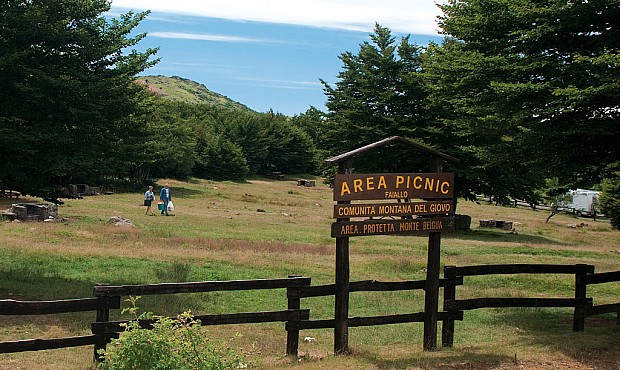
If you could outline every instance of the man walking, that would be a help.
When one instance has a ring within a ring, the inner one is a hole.
[[[161,189],[160,194],[160,200],[164,202],[164,208],[161,212],[162,215],[164,215],[164,211],[166,216],[168,216],[168,205],[171,198],[170,190],[169,185],[167,182],[164,187],[164,188]]]

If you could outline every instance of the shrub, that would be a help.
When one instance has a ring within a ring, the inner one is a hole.
[[[620,229],[620,172],[616,172],[616,178],[604,180],[602,184],[602,192],[599,199],[599,204],[603,213],[609,218],[614,229]]]
[[[106,350],[99,353],[103,362],[99,365],[101,369],[110,370],[123,370],[127,369],[138,370],[164,369],[177,370],[209,370],[240,369],[246,367],[241,358],[223,344],[215,344],[206,337],[204,328],[200,327],[200,322],[194,319],[190,311],[178,315],[176,319],[157,317],[150,329],[140,327],[140,320],[154,319],[153,314],[148,312],[137,315],[136,301],[139,297],[130,297],[131,306],[122,312],[129,311],[133,318],[130,322],[125,325],[125,332],[117,339],[113,339]]]

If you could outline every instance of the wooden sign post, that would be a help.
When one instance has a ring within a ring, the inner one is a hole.
[[[424,327],[423,350],[428,351],[435,350],[437,346],[437,321],[438,307],[439,285],[440,257],[441,231],[434,231],[429,233],[427,259],[427,268],[425,292]],[[437,173],[443,172],[443,162],[440,158],[433,156],[431,159],[431,166],[433,171]]]
[[[331,236],[336,239],[336,258],[334,352],[338,354],[348,353],[348,316],[349,294],[349,237],[354,236],[387,235],[429,235],[424,320],[424,350],[436,350],[439,282],[441,232],[454,229],[453,207],[454,187],[454,174],[442,172],[444,161],[459,162],[455,158],[400,137],[391,137],[327,160],[326,162],[340,165],[334,180],[334,215],[336,219],[331,228]],[[431,173],[400,173],[352,174],[352,158],[364,152],[394,142],[400,142],[431,154]],[[368,204],[352,204],[351,201],[370,200],[375,202]],[[364,218],[352,222],[351,218]],[[411,199],[420,199],[413,203]]]
[[[335,297],[335,306],[334,349],[334,354],[344,354],[348,353],[348,334],[349,290],[350,273],[349,260],[349,236],[338,236],[336,239],[336,256]],[[352,161],[349,159],[339,164],[339,175],[350,173],[352,169]],[[337,202],[340,205],[346,205],[350,204],[350,200],[342,200]],[[344,217],[342,218],[337,218],[337,222],[346,222],[350,218]]]

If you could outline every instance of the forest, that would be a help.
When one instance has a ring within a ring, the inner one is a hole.
[[[440,44],[416,45],[406,37],[396,38],[389,29],[378,24],[357,51],[343,51],[338,81],[332,86],[322,80],[327,100],[325,111],[310,106],[306,112],[290,117],[281,114],[166,100],[152,94],[135,82],[136,76],[157,63],[157,49],[138,50],[144,36],[133,31],[149,13],[127,13],[114,20],[102,15],[111,8],[109,1],[50,0],[7,0],[0,4],[0,152],[0,187],[55,201],[65,198],[67,184],[84,183],[102,186],[143,185],[161,178],[238,180],[272,171],[318,174],[328,178],[334,169],[325,167],[323,159],[397,134],[461,159],[444,170],[455,173],[457,195],[469,200],[482,193],[501,203],[514,198],[536,203],[577,187],[608,189],[601,202],[619,207],[620,156],[618,115],[620,111],[619,35],[620,4],[618,0],[535,1],[531,0],[451,0],[442,5],[438,25],[444,38]],[[394,147],[356,161],[356,172],[425,171],[428,161]]]

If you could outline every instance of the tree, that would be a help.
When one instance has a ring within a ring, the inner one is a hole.
[[[602,184],[602,192],[599,199],[599,203],[602,211],[610,219],[612,227],[616,229],[620,229],[620,172],[617,172],[614,177],[604,180]]]
[[[0,3],[0,156],[5,159],[0,164],[0,185],[18,190],[25,194],[53,199],[66,196],[61,188],[71,182],[84,182],[100,184],[110,178],[126,176],[130,167],[140,153],[136,150],[143,133],[142,124],[131,117],[143,108],[144,90],[132,82],[134,76],[158,62],[150,59],[157,50],[123,52],[134,47],[146,34],[130,35],[133,29],[146,17],[147,13],[129,13],[107,22],[101,15],[111,7],[108,0],[83,1],[79,0],[7,0]]]
[[[389,29],[376,24],[374,33],[370,35],[371,41],[362,43],[357,54],[346,52],[340,55],[343,66],[334,88],[321,79],[327,98],[327,120],[325,124],[325,137],[320,147],[327,150],[333,155],[348,151],[394,135],[405,136],[423,141],[428,135],[425,130],[423,104],[426,93],[419,72],[421,64],[421,49],[417,46],[409,43],[409,37],[405,37],[397,44]],[[411,155],[391,147],[372,152],[373,158],[361,157],[356,163],[357,172],[372,171],[394,171],[404,168],[411,170],[412,164],[406,161]]]
[[[237,146],[222,136],[212,136],[202,130],[199,134],[197,148],[197,161],[191,173],[195,176],[201,178],[217,180],[244,180],[249,172],[249,168],[246,160],[243,156],[242,150]]]
[[[438,23],[447,38],[441,46],[432,46],[425,67],[430,89],[429,104],[439,112],[435,125],[463,155],[453,154],[469,163],[470,190],[487,192],[491,195],[521,197],[533,196],[533,190],[547,177],[557,177],[565,187],[589,187],[611,174],[620,165],[620,127],[617,122],[620,109],[620,78],[618,69],[620,38],[617,20],[620,16],[620,2],[616,0],[539,1],[531,0],[451,0],[440,6],[444,14]]]

